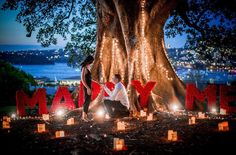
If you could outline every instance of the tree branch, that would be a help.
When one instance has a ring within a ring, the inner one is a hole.
[[[153,7],[152,8],[150,14],[151,17],[154,18],[158,17],[159,21],[161,19],[163,19],[163,22],[167,21],[166,20],[169,16],[169,15],[174,8],[176,8],[177,5],[180,0],[172,0],[158,1],[156,0]]]
[[[62,22],[66,19],[70,18],[72,12],[74,7],[75,0],[72,0],[72,2],[70,10],[67,16],[66,16],[60,21]]]
[[[115,15],[114,11],[113,11],[106,1],[107,0],[100,0],[98,1],[101,7],[103,7],[103,11],[111,15]]]
[[[190,21],[185,11],[180,11],[179,14],[180,16],[188,26],[193,28],[199,32],[200,32],[202,36],[205,36],[204,28],[203,30],[201,27],[197,26],[197,22],[199,21],[195,21],[194,23],[190,22]]]

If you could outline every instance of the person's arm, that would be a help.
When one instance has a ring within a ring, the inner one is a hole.
[[[105,85],[104,88],[104,89],[109,96],[113,95],[112,94],[112,93],[109,88],[108,89]]]
[[[118,93],[122,88],[123,87],[119,84],[118,84],[114,87],[116,88],[112,91],[111,95],[109,95],[111,100],[114,100]]]
[[[82,75],[81,79],[84,86],[88,89],[90,89],[87,84],[85,78],[86,71],[84,66],[82,69]]]

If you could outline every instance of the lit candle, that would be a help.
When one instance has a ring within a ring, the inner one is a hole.
[[[205,113],[199,112],[198,113],[198,118],[200,119],[204,119],[205,117]]]
[[[10,122],[11,122],[11,118],[8,116],[3,116],[3,121]]]
[[[114,138],[113,141],[113,146],[114,150],[119,151],[124,149],[125,145],[124,139]]]
[[[222,123],[218,123],[218,127],[219,131],[223,131],[223,124]]]
[[[140,117],[146,117],[146,112],[143,110],[141,110],[140,113]]]
[[[49,119],[49,114],[42,114],[42,118],[44,121],[48,121]]]
[[[39,133],[45,132],[45,124],[37,124],[38,132]]]
[[[229,131],[229,128],[228,121],[224,121],[226,122],[222,122],[218,124],[218,127],[219,131]]]
[[[168,138],[167,136],[168,141],[177,141],[178,140],[177,131],[172,130],[168,130]]]
[[[189,120],[189,125],[195,124],[196,122],[196,118],[195,117],[191,117]]]
[[[172,140],[173,130],[168,130],[168,140],[171,141]]]
[[[177,141],[178,137],[177,136],[177,131],[174,131],[172,135],[172,141]]]
[[[121,121],[123,122],[118,121],[117,124],[117,130],[125,130],[125,122]]]
[[[153,119],[153,114],[151,112],[147,117],[147,121],[152,121]]]
[[[67,125],[74,125],[75,123],[74,118],[71,118],[67,120]]]
[[[5,129],[9,129],[10,127],[10,122],[6,121],[3,121],[2,124],[2,128]]]
[[[56,138],[64,137],[65,135],[64,131],[62,130],[60,131],[56,131],[55,134]]]

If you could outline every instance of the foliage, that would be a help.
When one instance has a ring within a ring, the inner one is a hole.
[[[234,0],[225,1],[221,0],[189,0],[187,4],[185,0],[182,0],[178,5],[176,9],[172,13],[171,20],[169,20],[165,27],[165,34],[169,37],[174,37],[178,34],[182,35],[183,33],[187,33],[187,41],[185,45],[185,48],[194,50],[199,53],[200,59],[206,59],[212,61],[214,60],[213,53],[217,52],[221,62],[230,59],[234,61],[232,56],[236,51],[236,44],[235,46],[236,38],[236,11],[234,6],[236,5],[236,1]]]
[[[1,60],[0,61],[0,85],[1,89],[0,98],[1,104],[0,106],[5,105],[15,105],[15,97],[16,91],[22,89],[26,92],[29,92],[29,88],[30,84],[32,85],[36,85],[36,84],[33,77],[24,72],[17,69],[10,64]]]
[[[96,7],[96,0],[26,0],[7,0],[2,7],[4,9],[19,10],[19,14],[17,15],[16,20],[24,25],[26,29],[28,38],[30,37],[33,31],[37,31],[37,40],[44,46],[48,46],[51,44],[56,44],[58,35],[70,40],[66,46],[66,50],[70,52],[69,64],[76,67],[85,55],[94,53],[95,49],[96,33]],[[212,59],[212,53],[219,52],[223,55],[221,58],[226,61],[229,57],[233,62],[232,54],[235,54],[236,22],[235,0],[230,0],[226,1],[222,0],[177,0],[179,1],[175,10],[173,10],[171,15],[165,26],[165,34],[169,37],[174,37],[178,34],[187,34],[187,41],[185,46],[186,48],[196,50],[200,55],[202,59]],[[158,0],[152,0],[149,4],[154,4]]]

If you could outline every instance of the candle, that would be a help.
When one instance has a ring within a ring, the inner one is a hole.
[[[75,123],[74,118],[71,118],[67,120],[67,125],[74,125]]]
[[[60,131],[56,131],[55,134],[56,138],[64,137],[65,135],[64,131],[62,130]]]
[[[5,129],[9,129],[10,127],[10,122],[6,121],[3,121],[2,124],[2,128]]]
[[[124,150],[125,144],[124,139],[114,138],[113,141],[113,146],[114,150],[118,151],[123,150]]]
[[[199,112],[198,113],[198,118],[200,119],[204,119],[205,117],[205,113]]]
[[[146,117],[146,112],[143,110],[141,110],[140,113],[140,117]]]
[[[196,122],[196,118],[195,117],[191,117],[189,120],[189,125],[195,124]]]
[[[219,123],[218,126],[219,131],[223,131],[223,127],[222,123]]]
[[[153,115],[154,114],[150,113],[147,118],[147,121],[152,121],[153,119]]]
[[[3,121],[10,122],[11,122],[11,118],[7,116],[3,116]]]
[[[177,135],[177,131],[172,130],[168,130],[168,135],[167,139],[170,141],[177,141],[178,137]]]
[[[39,133],[45,132],[45,124],[37,124],[38,132]]]
[[[168,140],[171,141],[172,140],[173,130],[168,130]]]
[[[49,114],[42,114],[42,118],[44,121],[48,121],[49,119]]]
[[[177,141],[178,137],[177,139],[177,131],[174,131],[172,135],[172,141]]]
[[[228,131],[229,129],[228,122],[226,121],[224,122],[222,122],[218,124],[218,127],[219,131]]]
[[[125,122],[121,121],[123,122],[118,121],[117,124],[117,130],[125,130]]]

